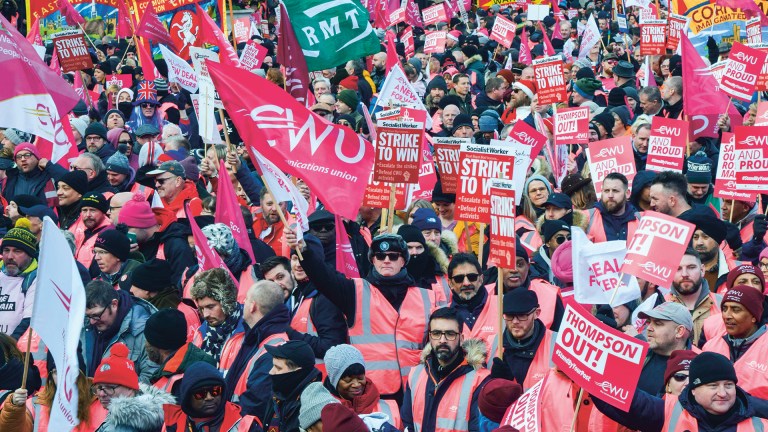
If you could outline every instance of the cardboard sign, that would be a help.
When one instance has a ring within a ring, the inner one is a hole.
[[[371,175],[363,197],[363,206],[378,208],[388,208],[389,206],[391,188],[389,183],[379,182],[373,180],[373,171]],[[408,184],[398,184],[396,187],[395,200],[395,204],[394,208],[400,210],[405,210],[407,206],[406,193]]]
[[[132,86],[132,82],[133,78],[131,74],[110,74],[112,75],[107,75],[106,80],[106,88],[112,85],[116,85],[121,89],[125,88],[129,88]]]
[[[445,51],[446,39],[446,31],[435,31],[431,32],[427,31],[425,36],[425,40],[423,50],[424,54],[429,54],[442,53]]]
[[[500,15],[496,17],[490,36],[490,39],[496,41],[507,49],[509,49],[515,37],[516,31],[516,24]]]
[[[755,126],[768,126],[768,101],[763,101],[758,104],[755,122]]]
[[[590,143],[587,149],[587,156],[597,197],[600,199],[602,190],[602,183],[607,174],[614,172],[624,174],[627,178],[631,187],[632,181],[636,173],[636,169],[630,136],[625,137],[616,138]]]
[[[566,304],[565,311],[555,343],[551,359],[559,369],[587,392],[624,411],[628,411],[632,401],[648,348],[648,344],[605,325],[585,311]]]
[[[530,159],[525,170],[527,172],[534,160],[540,153],[547,141],[547,137],[523,121],[517,121],[510,130],[506,141],[519,143],[530,148],[529,159]]]
[[[466,138],[433,137],[432,140],[435,158],[440,176],[443,193],[456,193],[459,174],[459,162],[460,148],[462,144],[470,144],[472,139]]]
[[[444,4],[442,3],[436,5],[422,9],[422,13],[423,23],[425,27],[436,24],[439,22],[448,22],[447,14],[446,13]]]
[[[630,274],[665,288],[671,284],[681,259],[695,228],[694,225],[677,218],[653,211],[646,211],[643,217],[639,222],[638,227],[629,244],[625,258],[620,271],[626,274]]]
[[[547,374],[545,377],[523,393],[507,410],[499,426],[509,425],[520,432],[541,432],[541,406],[542,402],[541,397],[543,389],[547,379]]]
[[[459,166],[459,181],[455,209],[455,219],[469,222],[490,223],[490,179],[495,178],[512,179],[513,175],[515,159],[510,148],[491,145],[462,144],[460,149]]]
[[[406,57],[408,58],[412,57],[415,53],[415,45],[414,41],[413,28],[409,25],[404,31],[401,37],[401,40],[404,45],[405,50],[404,51]]]
[[[418,183],[419,172],[421,163],[421,153],[423,130],[423,123],[384,120],[377,122],[377,142],[375,155],[374,176],[375,181],[394,183]]]
[[[250,39],[251,35],[251,21],[250,17],[245,17],[243,18],[239,18],[234,20],[234,24],[233,28],[235,35],[235,39],[238,44],[246,42]]]
[[[554,118],[554,140],[556,145],[571,144],[589,144],[589,121],[590,111],[588,107],[579,107],[577,108],[561,109],[556,112]]]
[[[758,78],[766,61],[766,53],[754,48],[748,47],[740,43],[735,42],[729,55],[728,63],[720,83],[720,90],[732,97],[746,102],[750,102],[755,91],[755,86]]]
[[[751,44],[762,43],[762,31],[760,23],[760,18],[761,17],[757,16],[746,21],[746,27],[747,43]]]
[[[515,158],[514,172],[512,179],[516,192],[516,204],[519,205],[524,191],[523,190],[527,174],[532,163],[531,151],[533,147],[513,140],[504,141],[491,139],[489,145],[502,147],[508,150],[510,155]]]
[[[662,55],[665,53],[666,45],[666,30],[667,24],[666,20],[658,20],[654,19],[641,22],[640,28],[641,30],[640,53],[642,55]]]
[[[735,134],[728,132],[723,132],[722,137],[714,190],[714,196],[719,198],[745,201],[752,202],[756,200],[756,194],[745,191],[739,190],[737,186],[736,170],[741,151],[736,150],[735,145]]]
[[[640,7],[639,10],[639,21],[641,25],[649,21],[656,20],[658,17],[654,10],[649,7]]]
[[[717,82],[718,86],[722,78],[726,66],[728,62],[727,60],[723,60],[715,63],[710,66],[710,72]],[[719,85],[718,87],[719,90]]]
[[[394,26],[399,23],[405,22],[406,14],[406,9],[403,7],[393,11],[390,15],[390,21],[389,25]]]
[[[738,190],[745,191],[762,193],[768,190],[768,126],[738,126],[734,128],[735,138],[735,147],[739,157],[737,161],[736,176],[736,185]]]
[[[768,90],[768,61],[763,64],[763,65],[755,86],[755,91],[764,91]],[[750,44],[749,46],[756,49],[760,50],[768,55],[768,43],[762,43]]]
[[[70,72],[93,68],[93,63],[88,50],[88,46],[84,35],[79,31],[70,31],[68,32],[63,32],[56,36],[53,41],[56,52],[63,72]]]
[[[408,185],[407,194],[407,205],[410,205],[414,200],[423,199],[428,201],[432,201],[432,193],[437,181],[437,177],[435,171],[435,165],[432,153],[428,142],[423,139],[422,150],[422,162],[419,170],[418,183]]]
[[[652,120],[652,126],[649,140],[647,157],[646,170],[659,171],[673,171],[682,172],[685,150],[686,150],[689,126],[687,121],[673,119],[655,116]]]
[[[488,262],[493,263],[500,268],[516,268],[516,257],[515,248],[516,244],[515,223],[515,186],[512,181],[504,179],[492,179],[490,189],[490,214],[491,224],[490,249]]]
[[[253,72],[261,67],[263,59],[264,59],[268,51],[267,49],[259,44],[254,40],[248,40],[243,50],[240,58],[241,66]]]
[[[563,60],[558,56],[537,59],[533,61],[534,76],[537,89],[538,103],[540,105],[554,104],[568,99],[565,79],[563,73]]]
[[[666,48],[674,51],[676,50],[680,40],[680,33],[685,27],[687,23],[688,19],[686,16],[675,14],[669,14],[668,24],[667,39]]]

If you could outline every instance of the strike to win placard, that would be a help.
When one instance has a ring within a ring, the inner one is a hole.
[[[374,175],[374,181],[394,183],[418,183],[419,172],[421,161],[421,151],[423,131],[423,123],[403,121],[394,121],[384,120],[378,122],[377,133],[377,143],[375,156]]]
[[[490,179],[494,178],[513,179],[515,160],[512,149],[500,146],[471,144],[462,144],[460,149],[459,166],[459,181],[455,207],[455,219],[469,222],[490,223]]]
[[[667,24],[666,20],[649,20],[645,21],[642,21],[640,26],[641,30],[640,53],[642,55],[661,55],[665,53],[666,45],[666,31]]]
[[[590,170],[593,176],[593,182],[598,199],[601,197],[602,185],[603,181],[608,174],[612,172],[617,172],[625,175],[629,182],[631,189],[632,181],[636,173],[636,169],[630,136],[623,137],[604,140],[591,143],[587,149],[587,154]]]
[[[68,31],[57,34],[53,41],[56,52],[63,72],[68,72],[88,69],[93,67],[92,60],[88,51],[88,47],[83,33],[79,31]]]
[[[432,140],[436,162],[441,181],[443,193],[454,194],[456,193],[459,174],[459,157],[461,144],[468,144],[472,141],[468,138],[438,137],[433,137]]]
[[[516,262],[516,256],[515,249],[516,245],[515,226],[515,190],[513,181],[504,179],[492,179],[490,189],[490,212],[491,226],[490,249],[488,260],[500,268],[515,268]]]
[[[652,125],[648,147],[646,169],[654,171],[673,171],[682,172],[684,152],[687,144],[688,130],[689,123],[686,121],[655,116],[652,120]]]
[[[540,105],[552,104],[567,100],[567,92],[565,80],[563,73],[563,62],[561,58],[555,56],[533,60],[534,77],[537,89],[538,101]]]
[[[589,144],[589,118],[590,112],[588,107],[576,107],[578,108],[561,109],[556,111],[554,118],[554,127],[555,131],[554,138],[556,145],[585,144]]]

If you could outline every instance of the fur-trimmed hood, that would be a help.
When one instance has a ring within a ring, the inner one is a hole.
[[[477,54],[473,56],[466,59],[464,62],[465,67],[469,67],[470,64],[477,62],[482,62],[482,56],[479,54]]]
[[[118,430],[132,430],[136,432],[161,430],[164,422],[163,404],[175,404],[175,398],[170,394],[153,386],[141,383],[140,392],[136,397],[117,397],[111,401],[108,415],[101,430],[113,431]]]
[[[487,347],[485,342],[481,339],[468,339],[463,342],[461,346],[465,353],[465,358],[468,364],[473,367],[473,369],[477,370],[483,367],[487,354]],[[431,344],[428,343],[421,352],[420,363],[425,364],[428,356],[432,353],[432,349]]]
[[[446,245],[448,249],[450,257],[455,254],[458,253],[458,239],[456,234],[453,230],[443,229],[441,232],[441,243]]]
[[[589,221],[586,215],[581,211],[577,209],[573,209],[573,226],[579,227],[586,232],[587,230],[587,226]],[[541,228],[545,220],[545,215],[543,214],[536,220],[536,228],[537,232],[541,234]],[[543,240],[543,234],[542,237]]]
[[[427,248],[429,252],[434,258],[443,274],[447,274],[447,269],[449,264],[449,260],[447,254],[438,246],[436,246],[431,243],[427,243]]]

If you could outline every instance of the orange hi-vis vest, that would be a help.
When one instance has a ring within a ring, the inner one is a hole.
[[[182,301],[178,304],[177,308],[184,315],[187,326],[187,342],[193,342],[196,333],[201,324],[200,318],[197,309],[196,309]]]
[[[552,359],[552,354],[557,334],[546,328],[545,334],[539,345],[526,375],[523,385],[524,390],[527,390],[543,379],[554,366]]]
[[[256,361],[266,353],[265,345],[279,345],[288,341],[289,339],[286,333],[278,333],[269,336],[262,341],[254,354],[249,360],[243,372],[239,378],[235,386],[232,402],[238,403],[240,395],[242,395],[247,389],[247,381]],[[242,343],[242,339],[245,333],[240,333],[240,346]],[[229,367],[231,367],[231,363],[230,361]],[[234,360],[234,355],[231,359]]]
[[[471,329],[464,324],[462,333],[465,340],[472,339],[478,339],[484,341],[486,345],[486,362],[490,362],[497,353],[499,341],[498,340],[499,326],[501,325],[498,307],[498,298],[495,294],[496,284],[489,284],[484,287],[488,293],[482,310]]]
[[[588,237],[593,243],[606,242],[607,238],[604,227],[601,212],[595,208],[581,211],[587,218],[588,222],[586,230],[585,230]],[[627,225],[627,237],[626,242],[629,243],[633,237],[638,225],[639,220],[636,217],[636,219],[629,221]]]
[[[742,388],[753,396],[764,399],[768,397],[768,337],[764,334],[758,338],[734,364],[736,374],[739,379],[739,384]],[[708,341],[703,347],[703,351],[717,352],[730,359],[730,351],[729,346],[723,337],[719,337]]]
[[[27,342],[31,332],[32,338],[30,348],[30,354],[34,364],[37,366],[42,379],[45,380],[48,374],[47,365],[47,348],[46,346],[37,332],[32,332],[32,328],[30,326],[19,339],[17,342],[17,348],[22,352],[26,352],[27,348]]]
[[[301,303],[290,323],[291,328],[302,333],[317,337],[318,335],[311,319],[310,309],[314,298],[305,298]],[[315,361],[317,369],[321,371],[324,380],[327,374],[323,358],[316,358]]]
[[[541,279],[534,279],[530,281],[529,289],[533,291],[537,294],[538,300],[540,306],[541,312],[538,319],[542,321],[546,328],[550,328],[554,322],[554,318],[558,297],[560,297],[560,292],[559,288]]]
[[[525,232],[518,236],[522,244],[528,252],[529,256],[535,253],[543,243],[541,238],[534,224],[522,215],[515,216],[515,227],[517,232],[521,228],[525,228]]]
[[[541,402],[541,431],[551,432],[573,430],[577,432],[591,432],[589,428],[589,420],[593,406],[586,392],[584,393],[574,429],[570,429],[574,416],[576,404],[578,400],[579,387],[561,372],[553,369],[547,374],[547,380],[544,384],[540,398]]]
[[[665,422],[662,428],[662,432],[699,432],[697,420],[686,411],[679,402],[677,397],[668,393],[665,397]],[[744,420],[737,424],[737,432],[743,432],[764,431],[768,426],[768,421],[757,417],[754,417]]]
[[[702,331],[707,341],[712,340],[716,338],[720,338],[726,334],[726,328],[721,314],[716,315],[712,315],[705,319],[703,326]]]
[[[75,242],[76,246],[75,259],[87,268],[89,268],[94,258],[94,254],[93,250],[99,233],[107,229],[113,228],[111,220],[105,215],[103,220],[95,229],[96,233],[92,234],[89,238],[85,239],[85,232],[87,229],[81,217],[68,229],[75,235]]]
[[[32,415],[33,425],[33,432],[47,432],[49,429],[50,413],[50,407],[42,405],[38,402],[38,395],[27,399],[26,404],[28,412]],[[89,405],[90,417],[88,423],[82,422],[71,431],[76,432],[90,432],[95,430],[105,421],[107,414],[107,410],[103,408],[100,402],[96,399]]]
[[[452,291],[448,279],[447,275],[443,274],[444,275],[435,275],[436,278],[436,282],[432,284],[432,291],[435,293],[437,304],[442,304],[447,305],[451,303],[452,299]]]
[[[172,392],[173,386],[183,378],[184,374],[183,373],[180,373],[169,376],[171,377],[162,377],[157,381],[153,385],[154,387],[164,391],[165,392],[170,394]]]
[[[421,349],[427,335],[429,318],[436,301],[434,291],[410,286],[399,311],[395,310],[389,302],[378,289],[365,280],[354,278],[356,293],[355,323],[349,329],[350,343],[360,350],[366,362],[366,374],[376,383],[382,395],[392,395],[399,391],[411,368],[419,364]]]
[[[460,432],[469,431],[469,425],[472,395],[485,378],[490,375],[490,371],[486,369],[474,370],[452,381],[437,405],[435,431],[424,431],[422,427],[425,408],[424,403],[427,384],[428,380],[432,379],[423,364],[418,364],[411,372],[408,378],[408,382],[411,393],[411,402],[413,421],[415,432]]]

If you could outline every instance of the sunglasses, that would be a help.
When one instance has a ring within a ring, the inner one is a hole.
[[[193,393],[194,400],[203,400],[209,393],[213,398],[220,396],[222,393],[222,386],[215,386],[211,387],[202,388]]]
[[[129,140],[125,141],[118,141],[118,144],[122,144],[131,145],[133,144],[133,141]]]
[[[329,232],[333,230],[335,228],[335,224],[333,223],[328,223],[324,224],[311,224],[310,227],[311,230],[320,232],[321,231],[325,231]]]
[[[522,90],[515,88],[510,90],[512,91],[510,92],[514,93],[518,93]]]
[[[559,235],[555,236],[555,240],[558,245],[560,245],[564,243],[565,241],[570,240],[571,240],[571,236],[570,234],[568,235]]]
[[[382,252],[374,253],[374,257],[378,260],[383,261],[388,258],[389,260],[393,262],[395,261],[402,256],[400,253],[394,252],[386,253]]]
[[[155,105],[150,103],[143,103],[139,105],[142,107],[140,108],[151,108],[155,107]]]
[[[173,176],[171,177],[161,178],[157,178],[155,179],[155,183],[159,185],[162,185],[167,181],[175,178],[177,176]]]
[[[462,283],[465,279],[469,280],[470,283],[473,283],[477,281],[479,277],[479,273],[468,273],[470,274],[455,275],[450,278],[452,279],[454,283],[458,284]]]
[[[675,373],[672,377],[675,381],[679,382],[683,382],[690,377],[689,376],[689,375],[684,373]]]

